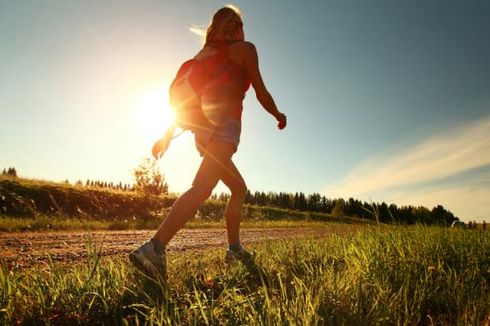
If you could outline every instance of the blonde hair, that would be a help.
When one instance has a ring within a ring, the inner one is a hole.
[[[226,5],[226,6],[218,10],[213,16],[209,25],[205,31],[196,26],[193,26],[189,29],[194,33],[203,36],[206,45],[207,44],[215,42],[236,40],[236,33],[238,28],[242,28],[243,24],[241,12],[239,8],[233,5]]]

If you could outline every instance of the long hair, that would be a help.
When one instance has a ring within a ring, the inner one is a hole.
[[[219,42],[236,40],[236,33],[238,29],[243,27],[242,16],[240,10],[235,6],[231,5],[227,5],[220,9],[214,14],[210,23],[205,32],[195,26],[191,27],[192,32],[205,36],[205,44],[209,44]]]

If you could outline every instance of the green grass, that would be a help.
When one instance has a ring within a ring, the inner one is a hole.
[[[101,230],[108,229],[110,223],[105,221],[75,219],[56,217],[51,217],[41,216],[34,218],[17,218],[2,216],[0,216],[0,231],[7,232],[34,231],[58,231],[62,230],[66,231],[81,230]]]
[[[169,279],[166,284],[154,283],[141,276],[123,259],[101,259],[97,254],[99,244],[92,244],[87,264],[64,268],[52,263],[46,269],[9,270],[4,266],[0,271],[0,323],[8,324],[21,323],[65,324],[74,323],[133,324],[137,323],[160,324],[323,324],[340,325],[399,324],[403,325],[440,324],[480,325],[490,322],[490,238],[488,233],[482,231],[420,227],[378,227],[367,226],[357,233],[349,236],[333,236],[322,239],[290,240],[267,242],[250,246],[256,253],[260,274],[253,269],[251,274],[241,265],[226,266],[222,261],[223,251],[213,250],[169,256]]]
[[[157,229],[160,225],[163,219],[155,217],[149,217],[145,219],[123,219],[112,221],[78,219],[72,218],[39,216],[34,218],[19,218],[0,216],[0,231],[7,232],[46,231],[87,231],[104,230],[108,231],[113,230],[138,230]],[[340,224],[329,222],[299,220],[246,220],[241,223],[241,228],[327,228]],[[192,219],[183,227],[190,229],[217,228],[222,228],[226,226],[224,220]],[[361,227],[358,225],[353,225],[353,227]]]

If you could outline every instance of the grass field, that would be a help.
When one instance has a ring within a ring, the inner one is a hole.
[[[325,324],[338,325],[399,324],[403,325],[432,324],[488,325],[490,321],[490,240],[489,233],[478,230],[451,229],[431,227],[384,227],[364,226],[355,234],[318,239],[284,240],[254,244],[251,248],[256,254],[256,266],[247,268],[238,264],[229,266],[223,263],[223,252],[214,249],[168,256],[169,278],[165,284],[153,282],[139,274],[123,259],[106,259],[97,254],[100,244],[91,243],[89,259],[85,265],[62,267],[52,263],[46,269],[8,270],[4,265],[0,271],[0,324],[28,323],[59,324],[79,323],[86,324],[253,324]]]
[[[74,218],[39,216],[35,218],[24,218],[0,216],[0,232],[47,231],[80,231],[84,230],[88,231],[103,230],[138,230],[157,229],[162,222],[163,218],[151,217],[144,219],[134,220],[129,218],[121,220],[111,221],[98,220],[78,219]],[[240,225],[244,228],[326,228],[342,224],[330,222],[305,220],[244,220]],[[190,229],[220,228],[225,227],[225,222],[223,219],[219,220],[201,219],[192,219],[186,223],[184,227]],[[363,223],[367,225],[374,222],[367,220]],[[352,225],[363,225],[357,224],[349,223]]]

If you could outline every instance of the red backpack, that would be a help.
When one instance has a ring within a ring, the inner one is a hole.
[[[176,126],[184,130],[190,130],[194,131],[203,128],[209,128],[210,124],[203,111],[201,99],[204,95],[208,100],[215,98],[217,103],[233,91],[230,88],[230,78],[234,73],[235,65],[228,56],[227,51],[229,43],[223,43],[216,46],[216,51],[210,50],[211,54],[205,55],[198,59],[200,53],[194,58],[183,63],[179,69],[170,87],[169,94],[170,103],[174,111]],[[213,99],[211,102],[216,103]]]
[[[206,122],[201,106],[201,92],[205,78],[202,65],[200,61],[192,59],[183,63],[179,69],[169,89],[169,100],[175,116],[175,124],[180,128],[184,130],[194,130]]]

